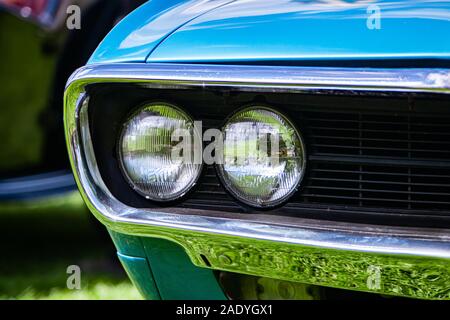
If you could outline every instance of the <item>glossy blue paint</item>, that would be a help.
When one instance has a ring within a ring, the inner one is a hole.
[[[365,59],[426,59],[431,58],[450,59],[450,1],[349,1],[249,0],[235,2],[211,11],[193,20],[181,27],[172,34],[152,52],[147,61],[152,62],[216,62],[284,60],[325,60],[348,59],[354,60]],[[381,21],[380,29],[368,29],[367,22],[370,14],[376,13],[370,5],[376,4],[380,8]]]
[[[230,2],[232,0],[150,0],[131,13],[118,24],[105,38],[93,54],[88,64],[103,63],[126,62],[144,62],[149,54],[156,46],[175,30],[187,22],[217,7]]]

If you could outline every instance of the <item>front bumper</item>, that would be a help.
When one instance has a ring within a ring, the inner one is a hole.
[[[65,98],[65,116],[66,136],[75,177],[85,201],[95,216],[111,230],[124,234],[162,238],[175,242],[183,247],[195,265],[208,268],[338,288],[428,299],[450,299],[450,234],[448,230],[394,227],[378,227],[367,225],[349,224],[264,215],[236,215],[219,212],[185,209],[137,209],[123,204],[112,195],[104,183],[98,170],[89,132],[88,115],[89,98],[85,94],[84,87],[95,82],[134,82],[147,85],[196,86],[215,85],[244,86],[248,91],[255,87],[266,88],[273,86],[288,90],[316,90],[320,88],[339,90],[387,90],[435,91],[448,92],[447,83],[442,90],[442,81],[447,81],[448,72],[423,70],[417,71],[382,73],[346,72],[334,69],[329,74],[326,70],[315,71],[298,69],[295,74],[290,73],[290,78],[279,68],[267,71],[266,78],[261,79],[262,68],[258,68],[258,81],[254,74],[244,72],[238,67],[222,70],[218,67],[211,71],[203,66],[165,66],[113,65],[109,66],[92,66],[80,70],[70,79]],[[237,79],[243,73],[248,79]]]

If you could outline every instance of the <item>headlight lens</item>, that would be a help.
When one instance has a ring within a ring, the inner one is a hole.
[[[175,106],[165,103],[152,103],[144,106],[131,116],[124,126],[119,143],[119,155],[124,175],[132,187],[140,194],[148,199],[159,201],[171,201],[183,196],[195,183],[201,172],[201,162],[197,164],[193,161],[186,162],[186,153],[194,154],[194,135],[199,134],[195,131],[193,120],[185,113]],[[179,140],[187,139],[191,141],[183,146],[188,146],[188,150],[183,150],[184,155],[177,154],[176,149],[180,142],[173,139],[183,132],[185,136]]]
[[[242,202],[255,207],[271,207],[279,205],[290,197],[296,190],[303,176],[305,168],[305,148],[299,133],[285,116],[267,107],[254,106],[235,113],[228,121],[222,130],[224,142],[223,163],[217,165],[218,171],[222,181],[229,192]]]

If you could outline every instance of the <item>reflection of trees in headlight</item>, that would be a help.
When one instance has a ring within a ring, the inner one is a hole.
[[[229,119],[223,130],[224,136],[224,162],[218,165],[219,173],[225,185],[230,192],[241,201],[254,206],[263,207],[276,205],[288,198],[295,190],[303,175],[304,169],[304,150],[302,141],[299,134],[288,120],[284,116],[269,108],[254,106],[238,112]]]
[[[266,123],[250,122],[243,122],[230,125],[227,129],[224,146],[224,155],[225,163],[248,164],[270,162],[275,165],[279,162],[279,156],[283,153],[280,149],[280,133],[277,126],[267,125]]]
[[[189,116],[175,106],[163,103],[155,103],[144,106],[125,123],[119,144],[119,155],[123,174],[133,188],[140,194],[150,199],[158,201],[167,201],[176,199],[183,195],[193,186],[201,171],[201,163],[197,164],[193,162],[184,162],[183,157],[193,153],[191,142],[194,136],[193,121]],[[187,148],[179,150],[177,157],[176,149],[178,144],[173,141],[174,132],[182,133],[182,141],[187,144]]]

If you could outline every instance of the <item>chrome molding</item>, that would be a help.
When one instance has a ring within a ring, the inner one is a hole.
[[[360,68],[328,68],[294,67],[246,66],[196,65],[174,64],[110,64],[106,65],[89,65],[81,68],[74,72],[68,81],[67,87],[75,81],[87,81],[91,82],[102,81],[122,81],[144,82],[148,84],[197,87],[206,86],[219,86],[236,87],[240,89],[259,90],[264,87],[279,90],[346,90],[389,91],[428,92],[450,93],[450,70],[444,69],[382,69]]]
[[[119,82],[134,83],[148,87],[169,88],[183,88],[213,86],[235,87],[241,90],[278,90],[301,91],[310,90],[431,92],[445,94],[450,93],[450,71],[439,69],[357,69],[239,66],[155,64],[114,64],[110,65],[91,65],[78,70],[70,77],[65,94],[65,127],[71,162],[77,183],[84,199],[95,216],[110,229],[130,235],[160,237],[174,241],[184,247],[194,263],[199,266],[223,270],[349,289],[431,299],[450,299],[450,230],[367,226],[339,223],[317,223],[303,219],[254,215],[237,215],[189,209],[136,209],[123,204],[112,195],[104,183],[98,170],[89,131],[88,116],[89,99],[85,93],[85,86],[103,82]],[[380,279],[373,282],[373,270]]]

